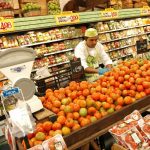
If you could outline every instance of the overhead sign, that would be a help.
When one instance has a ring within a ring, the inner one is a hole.
[[[118,18],[118,11],[113,9],[107,9],[104,11],[100,11],[100,17],[103,19],[111,19]]]
[[[14,31],[14,18],[8,18],[0,17],[0,33],[12,31]]]
[[[66,14],[56,15],[55,17],[57,25],[71,24],[78,23],[80,22],[80,18],[78,13],[69,13],[71,14]]]

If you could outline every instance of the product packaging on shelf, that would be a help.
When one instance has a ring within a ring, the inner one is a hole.
[[[43,142],[42,145],[44,148],[44,150],[51,149],[49,150],[54,149],[67,150],[67,147],[64,141],[64,140],[61,135],[57,134],[57,135],[51,138],[50,139]]]
[[[136,109],[135,111],[130,114],[127,116],[115,126],[108,131],[111,133],[118,143],[119,144],[126,148],[128,148],[132,150],[138,150],[143,148],[146,149],[150,148],[150,146],[148,142],[150,137],[149,138],[150,133],[149,130],[150,126],[148,122],[145,122],[144,118],[141,115]]]

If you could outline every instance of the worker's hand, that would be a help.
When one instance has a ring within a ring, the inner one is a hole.
[[[107,68],[99,68],[98,73],[100,74],[98,75],[103,75],[104,73],[109,71],[109,69]]]

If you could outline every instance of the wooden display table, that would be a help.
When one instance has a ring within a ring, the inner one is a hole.
[[[125,107],[118,111],[114,112],[114,113],[107,116],[85,127],[80,129],[80,130],[74,132],[69,135],[64,137],[64,139],[67,145],[69,150],[74,150],[85,145],[96,138],[97,137],[102,135],[106,133],[107,133],[110,128],[119,121],[121,120],[126,116],[135,110],[139,110],[141,113],[145,111],[150,108],[150,95],[142,99],[138,100],[134,103]],[[88,150],[87,148],[86,150]]]

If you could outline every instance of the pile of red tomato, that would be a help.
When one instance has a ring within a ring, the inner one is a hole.
[[[124,61],[110,71],[106,73],[102,76],[96,82],[90,83],[86,81],[83,81],[79,83],[73,81],[69,83],[69,86],[55,90],[47,89],[44,97],[40,97],[44,107],[52,111],[58,115],[57,119],[54,123],[50,122],[42,123],[44,124],[37,125],[36,133],[40,131],[40,132],[44,132],[45,136],[42,140],[51,137],[57,133],[65,135],[69,134],[73,131],[80,129],[80,128],[89,124],[115,111],[120,109],[125,106],[133,103],[137,100],[150,94],[150,61],[144,60],[132,59],[128,61]],[[34,141],[41,141],[34,138],[35,134],[34,132],[34,136],[30,137],[31,144],[34,145],[38,144]],[[39,126],[41,130],[38,130]]]

